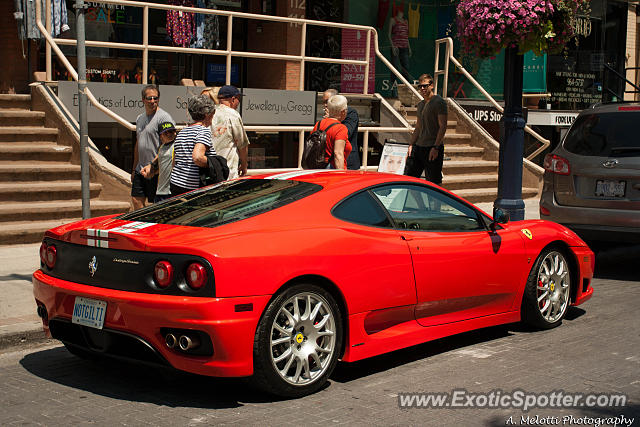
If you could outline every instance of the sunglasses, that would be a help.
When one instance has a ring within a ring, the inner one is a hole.
[[[159,96],[148,96],[144,98],[148,101],[152,101],[160,99],[159,98]]]
[[[419,84],[416,86],[420,89],[424,89],[432,85],[433,83],[434,82],[429,82],[425,84]]]

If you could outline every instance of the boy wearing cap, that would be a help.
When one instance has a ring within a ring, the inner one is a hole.
[[[170,186],[170,179],[173,166],[173,144],[177,134],[174,124],[170,122],[163,122],[158,127],[158,132],[161,145],[158,148],[158,153],[152,162],[142,168],[141,173],[145,178],[150,179],[158,173],[158,179],[157,188],[154,201],[156,203],[171,197]]]
[[[248,149],[249,141],[244,128],[240,114],[236,110],[240,103],[240,98],[242,95],[236,87],[228,85],[220,87],[218,94],[218,98],[220,103],[217,107],[216,112],[211,126],[213,141],[213,146],[217,154],[225,157],[230,171],[228,179],[233,179],[246,174],[248,163]]]
[[[146,202],[153,203],[157,186],[156,179],[146,180],[141,173],[141,169],[151,161],[156,155],[160,143],[159,140],[158,127],[160,123],[169,122],[175,123],[170,115],[159,107],[159,99],[160,93],[158,87],[154,85],[146,85],[142,91],[142,100],[144,104],[145,111],[136,118],[136,142],[134,146],[133,157],[133,168],[131,174],[132,188],[131,186],[132,207],[134,211],[145,206]]]

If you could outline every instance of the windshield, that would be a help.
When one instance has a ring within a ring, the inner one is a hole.
[[[613,156],[621,157],[630,156],[640,156],[640,139],[637,135],[640,121],[640,111],[634,112],[616,112],[586,115],[578,118],[572,127],[564,142],[565,149],[572,153],[587,156],[600,156],[604,157]]]
[[[280,207],[310,195],[320,190],[321,185],[289,180],[275,180],[247,179],[221,183],[215,186],[205,188],[183,195],[172,198],[158,204],[119,216],[118,219],[156,223],[204,227],[212,227],[254,216]]]

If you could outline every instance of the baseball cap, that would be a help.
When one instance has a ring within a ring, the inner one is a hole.
[[[161,134],[167,131],[173,130],[174,132],[176,129],[173,123],[169,122],[163,122],[159,124],[158,129],[158,134]]]
[[[243,95],[235,86],[229,85],[224,85],[219,89],[218,94],[218,98],[223,98],[221,99],[237,96],[243,96]]]

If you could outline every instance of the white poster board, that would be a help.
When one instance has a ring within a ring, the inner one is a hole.
[[[405,144],[392,143],[386,142],[383,148],[381,159],[378,168],[378,172],[384,172],[402,175],[404,173],[409,146]]]

